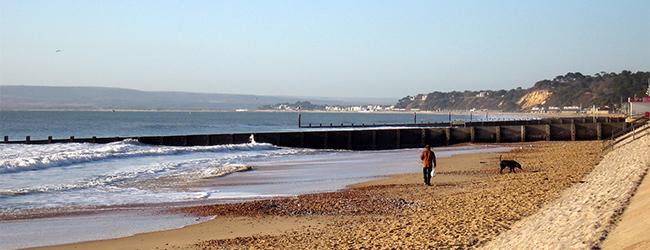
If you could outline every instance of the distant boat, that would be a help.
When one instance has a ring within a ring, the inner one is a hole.
[[[244,112],[248,111],[248,109],[236,109],[236,112]]]

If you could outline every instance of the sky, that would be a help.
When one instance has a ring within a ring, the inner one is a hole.
[[[177,91],[278,96],[356,97],[396,98],[433,92],[494,90],[532,87],[535,82],[571,72],[593,75],[600,72],[645,71],[650,70],[650,0],[532,1],[436,1],[335,1],[218,1],[108,1],[2,0],[0,4],[0,85],[119,87],[147,91]]]

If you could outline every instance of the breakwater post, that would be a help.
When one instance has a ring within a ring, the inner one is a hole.
[[[34,144],[71,142],[92,143],[107,143],[119,141],[126,139],[134,139],[145,144],[175,146],[198,146],[249,143],[252,134],[256,142],[273,144],[279,146],[321,149],[368,150],[376,150],[406,148],[419,148],[425,145],[438,146],[443,146],[461,143],[500,143],[538,141],[556,141],[599,140],[609,137],[630,126],[623,118],[607,118],[597,120],[577,118],[570,119],[566,118],[557,119],[483,122],[459,122],[428,124],[407,124],[400,128],[388,128],[372,125],[353,125],[345,127],[330,126],[331,130],[284,132],[194,135],[154,136],[131,137],[127,138],[114,137],[102,138],[98,137],[86,138],[53,139],[49,136],[47,140],[30,140],[29,136],[23,141],[10,141],[7,135],[3,143],[30,143]]]

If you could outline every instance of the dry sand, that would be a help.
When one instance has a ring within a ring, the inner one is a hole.
[[[597,141],[580,142],[541,142],[508,144],[518,148],[507,153],[489,153],[453,156],[439,159],[437,173],[430,188],[423,184],[421,174],[396,175],[386,179],[359,184],[340,192],[304,195],[280,199],[242,203],[189,207],[174,211],[199,215],[217,215],[216,219],[180,229],[149,233],[124,238],[50,247],[40,249],[297,249],[464,249],[481,247],[508,230],[518,221],[537,212],[560,198],[563,191],[580,183],[601,159],[601,142]],[[513,159],[521,162],[525,169],[516,173],[498,174],[497,161],[500,154],[506,159]]]
[[[564,191],[560,199],[542,208],[541,211],[516,223],[511,230],[501,235],[486,245],[485,249],[538,249],[542,247],[546,249],[599,249],[602,241],[613,229],[612,238],[605,248],[610,249],[632,249],[627,247],[633,247],[642,244],[647,247],[650,237],[649,222],[646,211],[638,210],[638,204],[642,204],[647,197],[637,196],[635,203],[624,215],[633,217],[630,224],[623,223],[618,230],[613,226],[629,202],[650,168],[650,136],[645,136],[633,141],[632,136],[616,145],[615,149],[606,155],[593,171],[583,178],[580,183]],[[650,126],[646,129],[644,133],[650,133]],[[645,186],[641,186],[642,194]]]

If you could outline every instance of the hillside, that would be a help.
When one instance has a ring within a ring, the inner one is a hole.
[[[93,110],[112,109],[121,110],[125,109],[134,110],[207,110],[211,111],[245,109],[253,110],[262,105],[281,102],[295,102],[301,100],[308,99],[318,103],[329,103],[343,105],[352,105],[377,102],[387,104],[393,104],[395,99],[381,98],[343,98],[309,97],[262,96],[252,95],[221,94],[209,93],[173,92],[160,92],[142,91],[130,89],[98,87],[61,87],[0,85],[0,109],[5,110],[51,110],[55,109],[78,110]]]
[[[628,71],[623,71],[619,74],[602,72],[591,76],[576,72],[558,76],[551,80],[538,81],[533,87],[526,89],[519,88],[508,90],[491,90],[455,92],[434,92],[427,94],[419,94],[415,96],[407,96],[399,100],[395,107],[399,109],[415,109],[435,111],[440,110],[468,110],[473,109],[498,110],[515,112],[520,111],[528,111],[534,107],[552,107],[577,106],[588,107],[593,105],[603,108],[607,107],[617,109],[621,108],[621,104],[627,101],[627,97],[645,95],[648,87],[648,80],[650,72],[642,72],[632,73]]]

